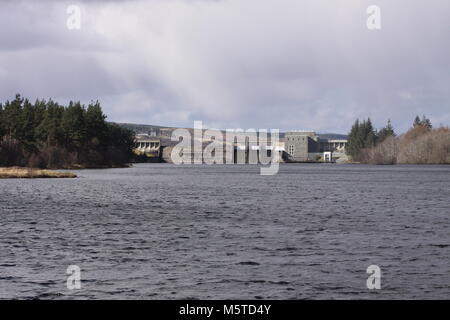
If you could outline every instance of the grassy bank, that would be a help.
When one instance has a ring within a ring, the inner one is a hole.
[[[14,167],[8,167],[6,168],[0,168],[0,179],[13,178],[74,178],[78,177],[74,174],[69,172],[63,172],[48,170],[36,169],[32,168]]]

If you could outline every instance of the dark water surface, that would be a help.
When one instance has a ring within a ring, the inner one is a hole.
[[[164,164],[141,164],[128,169],[92,170],[78,171],[79,179],[0,180],[0,298],[102,298],[111,299],[222,298],[313,299],[394,298],[450,298],[450,166],[379,166],[295,164],[282,166],[277,176],[260,176],[258,166],[176,166]],[[82,289],[71,291],[66,288],[66,270],[69,265],[77,265],[81,267]],[[380,266],[382,274],[381,290],[368,290],[366,286],[366,268],[373,264]]]

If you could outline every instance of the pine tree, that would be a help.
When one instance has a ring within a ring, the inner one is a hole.
[[[372,147],[376,144],[376,133],[374,129],[370,118],[361,122],[357,119],[351,129],[349,135],[347,144],[346,149],[347,154],[351,156],[353,160],[358,161],[360,157],[361,150],[365,148]]]
[[[16,139],[16,135],[18,128],[20,124],[20,116],[22,111],[23,101],[24,101],[18,93],[12,102],[6,101],[4,108],[4,123],[5,127],[4,128],[10,140],[12,139]]]
[[[18,120],[19,122],[16,128],[15,138],[21,143],[27,152],[34,152],[37,148],[34,133],[36,125],[35,116],[35,111],[34,106],[30,103],[28,99],[23,100],[23,107],[19,115]]]
[[[390,120],[388,120],[387,126],[383,128],[378,132],[377,137],[377,144],[380,143],[382,143],[387,137],[392,136],[396,136],[392,125]]]
[[[50,100],[46,104],[46,109],[44,113],[42,121],[36,129],[36,135],[40,141],[48,147],[51,146],[56,146],[60,144],[64,144],[64,136],[63,131],[61,125],[62,120],[62,116],[64,112],[64,108],[58,104]]]
[[[432,125],[430,119],[428,119],[424,114],[421,121],[421,125],[426,128],[428,129],[432,129]]]
[[[348,136],[348,141],[346,149],[347,154],[354,158],[358,155],[359,151],[359,138],[358,140],[359,132],[360,123],[359,125],[359,119],[357,119],[353,125]]]
[[[4,116],[3,105],[4,104],[0,103],[0,142],[2,141],[5,134],[5,130],[4,125],[5,127],[4,120]]]
[[[364,134],[364,138],[363,136],[364,141],[363,146],[365,148],[374,146],[376,142],[376,134],[375,132],[370,118],[368,118],[367,122],[365,123]]]
[[[418,116],[417,115],[414,121],[413,126],[415,128],[419,126],[420,126],[424,127],[428,129],[432,129],[432,125],[430,119],[424,115],[423,114],[422,119]]]
[[[108,131],[105,119],[107,118],[103,113],[100,105],[98,101],[97,102],[89,104],[87,109],[85,118],[87,139],[88,143],[92,144],[96,146],[105,145],[107,142]]]
[[[67,108],[51,100],[36,100],[33,105],[28,99],[23,99],[18,93],[14,100],[0,103],[0,165],[16,165],[21,166],[26,165],[44,167],[63,167],[75,165],[80,165],[88,167],[97,166],[122,166],[131,160],[134,141],[134,134],[130,131],[106,122],[106,117],[103,113],[99,101],[90,103],[87,109],[79,102],[70,102]]]
[[[413,123],[413,127],[416,127],[421,125],[422,124],[421,121],[420,117],[417,115]]]
[[[65,140],[65,146],[68,150],[73,151],[80,152],[86,140],[85,115],[85,109],[81,105],[79,101],[75,103],[71,101],[68,107],[64,110],[62,120],[61,126]]]

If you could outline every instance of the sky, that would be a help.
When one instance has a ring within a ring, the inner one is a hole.
[[[0,101],[12,100],[17,92],[33,100],[37,98],[53,99],[62,103],[77,99],[86,104],[93,100],[99,100],[110,121],[184,127],[193,127],[194,120],[201,120],[206,127],[221,128],[311,130],[322,132],[347,133],[356,118],[371,118],[377,128],[382,128],[390,118],[397,132],[407,131],[416,115],[427,115],[435,126],[450,126],[450,0],[147,0],[41,1],[1,0],[0,5]],[[380,7],[380,29],[370,30],[366,23],[370,15],[366,10],[371,4]],[[69,29],[66,22],[74,16],[66,10],[71,4],[80,7],[80,29]]]

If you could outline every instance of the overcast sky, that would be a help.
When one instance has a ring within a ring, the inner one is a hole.
[[[193,120],[202,120],[206,125],[218,128],[252,128],[311,129],[321,132],[347,133],[354,119],[370,116],[379,128],[390,118],[398,132],[406,131],[416,114],[429,116],[434,124],[450,126],[450,0],[175,0],[73,1],[17,1],[1,0],[0,5],[0,100],[13,99],[16,92],[31,98],[51,98],[64,103],[72,99],[85,103],[99,99],[110,121],[193,127]],[[378,5],[381,9],[381,30],[369,30],[366,25],[367,15],[366,10],[369,5]],[[66,11],[69,4],[77,4],[81,9],[81,30],[69,30],[66,25],[69,15]]]

